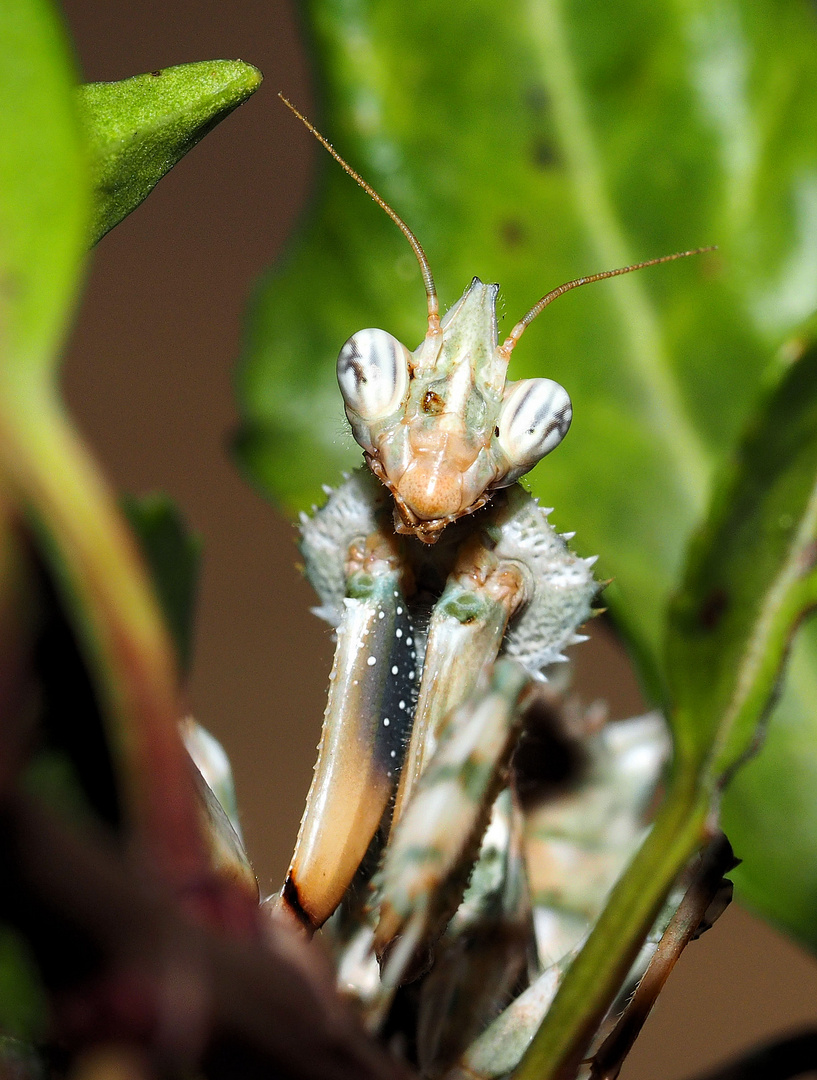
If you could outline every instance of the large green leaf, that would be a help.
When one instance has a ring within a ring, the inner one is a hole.
[[[817,836],[817,708],[817,668],[817,625],[813,619],[797,636],[788,667],[782,697],[775,709],[760,753],[741,769],[725,794],[722,811],[722,826],[745,861],[731,874],[740,898],[817,951],[817,882],[815,840]]]
[[[715,791],[758,745],[761,723],[766,716],[794,630],[817,602],[817,349],[811,348],[786,374],[752,424],[748,435],[720,482],[707,521],[693,538],[683,582],[670,607],[667,665],[673,706],[672,718],[677,765],[698,773],[701,781]]]
[[[678,581],[686,542],[706,503],[713,468],[733,446],[778,347],[814,308],[817,291],[817,139],[817,38],[813,8],[804,0],[653,0],[628,0],[615,6],[559,0],[393,5],[371,0],[310,0],[308,10],[324,80],[326,134],[407,220],[427,249],[445,304],[453,302],[474,275],[500,282],[512,320],[548,288],[573,276],[700,244],[719,243],[720,253],[610,281],[561,299],[533,325],[514,354],[510,376],[548,375],[565,384],[574,400],[574,426],[565,444],[533,471],[530,483],[587,553],[601,553],[601,572],[616,578],[605,596],[634,647],[652,692],[662,694],[661,651],[667,597]],[[327,160],[314,216],[284,267],[267,278],[256,297],[237,385],[243,418],[238,451],[253,480],[290,509],[303,508],[361,456],[344,429],[333,369],[338,349],[351,332],[379,324],[414,348],[425,329],[422,289],[411,253],[391,223]],[[800,916],[817,886],[817,828],[790,820],[798,835],[796,869],[764,827],[744,827],[738,849],[745,898],[805,937],[813,933]],[[801,749],[814,676],[810,662],[796,664],[770,733],[768,753],[782,763]],[[767,822],[807,796],[803,791],[749,768],[726,798],[741,801],[742,821]]]
[[[260,86],[262,76],[257,69],[241,61],[217,60],[193,63],[162,69],[116,82],[93,83],[78,88],[79,111],[88,136],[95,197],[91,236],[95,243],[145,199],[157,182],[201,139]]]
[[[51,368],[76,288],[77,276],[84,248],[87,200],[80,133],[73,107],[73,72],[57,18],[46,0],[5,0],[0,7],[0,99],[6,103],[0,111],[0,372],[4,379],[37,379]]]

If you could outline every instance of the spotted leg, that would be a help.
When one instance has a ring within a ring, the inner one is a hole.
[[[416,653],[406,597],[411,589],[411,575],[407,572],[400,546],[380,503],[371,499],[368,478],[355,478],[316,518],[304,523],[303,547],[311,576],[319,577],[325,615],[337,623],[337,643],[317,763],[288,876],[282,891],[282,902],[311,932],[321,926],[337,907],[357,869],[393,795],[413,699]],[[338,566],[338,553],[346,552]]]

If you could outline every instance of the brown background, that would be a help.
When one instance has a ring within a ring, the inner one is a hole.
[[[327,629],[307,613],[314,598],[297,573],[293,529],[244,483],[228,458],[227,441],[236,419],[229,381],[238,348],[243,305],[254,277],[278,254],[306,201],[317,151],[274,98],[282,88],[313,116],[309,69],[293,3],[282,0],[244,0],[238,5],[206,0],[66,0],[65,8],[86,80],[115,79],[177,63],[218,57],[241,58],[260,66],[267,80],[257,95],[213,133],[166,178],[143,206],[108,236],[94,253],[82,311],[70,345],[64,383],[71,406],[116,487],[135,492],[163,489],[176,498],[206,543],[195,661],[189,692],[195,715],[223,740],[233,761],[248,843],[264,891],[276,889],[286,868],[311,771],[331,656]],[[734,905],[710,934],[687,950],[625,1071],[628,1080],[672,1080],[702,1069],[756,1040],[817,1019],[817,964]],[[617,716],[639,708],[634,682],[609,642],[597,640],[577,651],[580,684],[586,697],[611,696]]]

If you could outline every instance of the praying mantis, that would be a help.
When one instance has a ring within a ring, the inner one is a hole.
[[[569,281],[543,296],[499,344],[496,313],[497,286],[474,278],[460,300],[442,318],[433,277],[422,245],[398,215],[347,163],[285,97],[283,101],[402,231],[418,259],[427,298],[427,333],[413,352],[382,328],[357,331],[341,348],[336,371],[351,430],[363,452],[364,468],[347,477],[312,516],[302,515],[300,544],[307,576],[321,600],[316,612],[335,628],[336,648],[317,762],[289,871],[276,905],[311,935],[321,928],[336,959],[340,989],[357,1002],[370,1030],[382,1032],[427,1076],[486,1078],[512,1073],[542,1019],[566,969],[645,829],[650,801],[671,748],[662,719],[657,713],[604,728],[592,714],[569,718],[557,673],[567,647],[578,644],[600,589],[589,560],[576,555],[517,481],[562,441],[571,425],[572,407],[567,390],[548,378],[507,381],[510,359],[526,328],[553,300],[575,287],[709,250],[686,251]],[[568,743],[581,761],[563,791],[521,798],[519,736],[539,724],[545,743]]]

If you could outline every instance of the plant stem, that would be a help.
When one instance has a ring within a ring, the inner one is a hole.
[[[696,777],[682,777],[675,772],[648,836],[610,895],[604,911],[565,978],[548,1013],[514,1075],[513,1080],[573,1080],[590,1043],[629,970],[674,881],[705,839],[711,803],[707,792],[702,792]]]
[[[724,875],[738,865],[730,845],[723,833],[718,832],[704,850],[689,888],[666,928],[647,969],[614,1028],[594,1055],[590,1080],[617,1080],[622,1066],[683,950],[700,930],[713,905],[723,893],[725,885],[728,889],[725,905],[731,900],[731,882],[724,882]]]
[[[0,386],[0,464],[15,497],[32,521],[78,634],[109,725],[114,756],[123,777],[126,804],[137,848],[144,848],[165,881],[182,890],[201,878],[208,861],[197,818],[190,767],[176,726],[183,714],[171,644],[136,548],[111,493],[50,388],[36,380],[25,383],[6,373]]]

